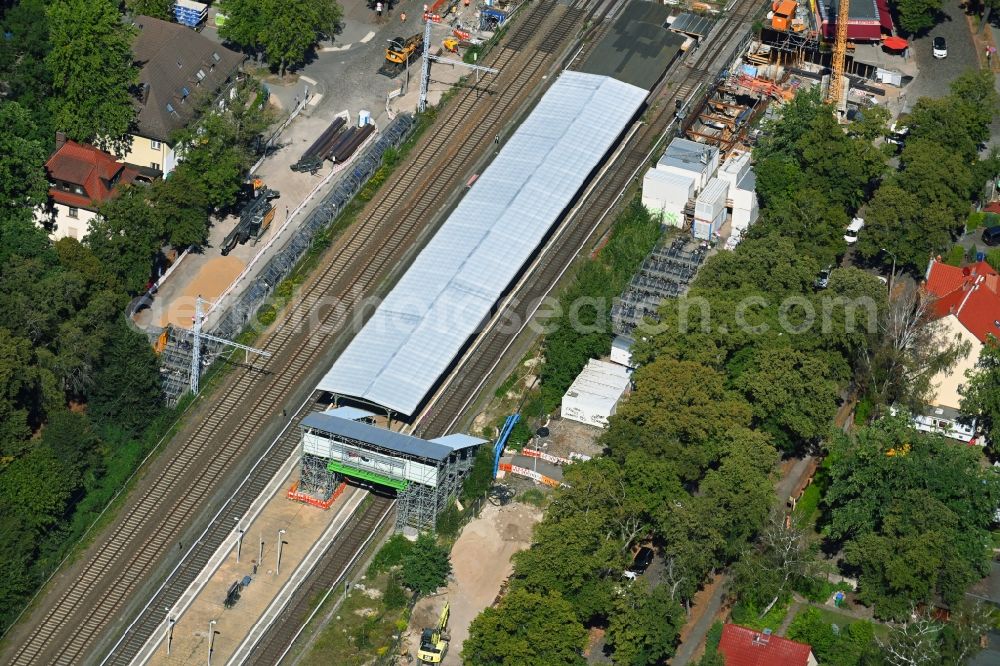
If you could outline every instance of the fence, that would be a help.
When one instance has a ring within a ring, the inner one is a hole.
[[[285,243],[266,263],[255,277],[248,280],[241,292],[234,291],[211,312],[204,332],[226,339],[234,339],[244,330],[281,282],[287,277],[312,244],[317,235],[331,225],[381,165],[383,155],[388,148],[400,146],[409,136],[415,127],[415,118],[410,114],[399,114],[385,129],[378,138],[339,174],[331,190],[291,235]],[[186,390],[188,382],[185,377],[173,377],[172,381],[164,383],[167,403],[173,405]],[[182,363],[170,368],[172,373],[187,374],[189,370]],[[206,358],[219,351],[213,344],[207,351]],[[170,345],[178,345],[178,338],[171,338]]]

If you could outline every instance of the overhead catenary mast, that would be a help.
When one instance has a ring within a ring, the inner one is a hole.
[[[207,340],[219,343],[234,348],[244,350],[248,361],[250,352],[269,358],[272,354],[263,350],[238,343],[202,332],[204,318],[202,310],[203,300],[200,295],[196,298],[195,307],[195,314],[191,331],[192,341],[191,368],[190,373],[190,390],[193,395],[198,395],[200,388],[201,354],[201,340]]]
[[[425,16],[425,24],[420,91],[418,106],[418,112],[426,111],[430,71],[430,60],[468,68],[477,72],[496,73],[500,70],[467,63],[463,61],[431,55],[431,27],[434,22]]]

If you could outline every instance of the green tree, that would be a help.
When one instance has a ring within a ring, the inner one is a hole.
[[[735,385],[747,395],[756,420],[767,432],[771,433],[779,447],[787,451],[794,451],[803,444],[815,442],[828,431],[839,401],[839,382],[845,378],[847,368],[835,367],[843,364],[843,359],[835,354],[809,353],[785,347],[757,350],[749,367],[736,378]]]
[[[483,498],[493,485],[493,467],[494,461],[493,448],[489,443],[480,446],[476,454],[471,471],[465,479],[462,486],[461,497],[463,501],[470,501]]]
[[[53,123],[72,139],[94,143],[104,149],[121,149],[135,115],[130,87],[137,82],[138,71],[133,62],[131,46],[135,33],[135,28],[123,22],[116,2],[112,0],[54,0],[48,10],[52,48],[45,60],[53,76]]]
[[[121,323],[113,327],[111,339],[95,380],[93,389],[89,393],[91,410],[96,420],[116,425],[134,434],[140,433],[159,411],[162,404],[162,388],[155,355],[146,337]]]
[[[471,666],[520,666],[524,664],[571,665],[582,666],[585,662],[581,655],[587,633],[578,620],[571,604],[555,593],[539,594],[515,588],[494,608],[487,608],[472,623],[462,649],[463,662]]]
[[[32,134],[21,135],[23,139],[40,141],[47,148],[53,140],[53,130],[49,113],[49,101],[52,91],[52,78],[44,60],[50,48],[49,39],[49,26],[46,11],[46,0],[23,0],[19,2],[5,4],[5,13],[0,13],[0,34],[5,35],[0,41],[0,79],[5,83],[7,99],[18,102],[24,111],[29,112],[33,123]]]
[[[279,0],[266,0],[262,2],[249,2],[245,0],[223,0],[219,9],[227,16],[227,23],[219,30],[223,37],[253,49],[263,49],[272,65],[276,67],[280,76],[284,76],[287,67],[301,65],[309,51],[322,35],[331,33],[343,14],[340,6],[333,0],[306,0],[294,3],[283,2]]]
[[[907,33],[911,35],[921,34],[934,26],[942,7],[942,0],[895,0],[894,5],[898,14],[900,27]]]
[[[31,388],[30,372],[25,372],[32,366],[31,342],[24,338],[18,338],[5,328],[0,328],[0,456],[10,456],[21,451],[30,432],[28,421],[29,412],[23,403],[25,395]]]
[[[664,659],[673,655],[677,638],[686,618],[683,608],[672,597],[667,585],[659,585],[650,592],[643,590],[639,584],[634,583],[625,588],[621,594],[616,596],[607,632],[607,641],[614,651],[613,657],[616,664],[639,666],[662,663]]]
[[[1000,444],[1000,344],[995,336],[990,335],[986,343],[982,346],[975,369],[970,372],[962,390],[962,398],[961,407],[962,413],[976,417],[992,443]]]
[[[29,217],[33,208],[46,202],[48,185],[44,165],[47,155],[44,145],[35,138],[36,128],[28,112],[16,102],[0,102],[0,155],[5,156],[0,163],[0,202]]]
[[[173,8],[175,4],[173,0],[125,0],[125,5],[128,12],[134,15],[143,15],[170,21],[174,20],[174,15]]]
[[[831,445],[830,484],[823,502],[828,513],[824,531],[836,543],[845,544],[845,562],[860,571],[860,597],[867,603],[874,603],[879,616],[900,618],[907,614],[911,604],[939,596],[951,603],[959,599],[970,582],[985,574],[989,560],[988,529],[1000,497],[1000,477],[980,465],[978,452],[946,442],[943,438],[914,432],[903,419],[885,418],[859,432],[856,438],[838,437]]]
[[[438,545],[432,533],[423,533],[417,539],[413,546],[405,555],[402,562],[401,580],[408,588],[421,595],[429,594],[445,584],[447,577],[451,571],[451,565],[448,549]]]
[[[117,276],[123,288],[130,294],[138,294],[147,283],[152,272],[152,262],[160,247],[161,229],[152,209],[146,200],[142,188],[128,187],[119,196],[101,207],[99,215],[91,224],[90,231],[83,241],[104,265],[108,271]]]
[[[172,172],[170,178],[160,180],[154,183],[149,198],[157,219],[157,226],[162,229],[166,241],[177,248],[202,247],[207,240],[209,222],[207,198],[196,173],[182,162],[179,167]]]

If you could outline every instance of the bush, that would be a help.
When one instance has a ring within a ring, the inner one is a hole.
[[[438,514],[436,524],[436,530],[439,535],[447,539],[452,539],[457,536],[462,524],[462,513],[454,503],[448,505],[445,509]]]
[[[402,582],[409,588],[418,594],[423,595],[429,594],[444,585],[451,570],[450,558],[448,549],[439,545],[433,535],[429,533],[422,533],[404,558],[402,565]]]
[[[533,435],[531,430],[524,419],[520,419],[513,427],[506,443],[506,448],[510,448],[519,451],[526,445]]]
[[[544,503],[546,496],[542,491],[536,488],[531,488],[520,494],[520,499],[523,503],[539,507]]]
[[[413,547],[413,543],[400,534],[395,534],[387,541],[373,558],[367,572],[367,578],[373,578],[380,573],[388,571],[394,567],[400,565],[405,557]]]
[[[383,599],[386,609],[391,610],[402,608],[407,604],[407,597],[403,589],[396,580],[395,577],[390,577],[387,583]]]
[[[986,214],[983,212],[973,212],[968,215],[966,222],[966,231],[970,232],[984,225]]]
[[[873,404],[870,398],[865,397],[856,404],[854,418],[855,425],[865,425],[867,422],[873,408]]]
[[[944,259],[944,263],[949,265],[958,267],[961,266],[965,255],[965,249],[960,245],[955,245],[949,250]]]
[[[986,260],[988,264],[996,270],[1000,271],[1000,249],[988,251],[986,255]]]

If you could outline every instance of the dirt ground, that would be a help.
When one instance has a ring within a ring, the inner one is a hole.
[[[152,323],[156,326],[164,327],[169,323],[182,328],[190,328],[194,314],[195,300],[199,294],[210,302],[221,294],[244,269],[246,263],[234,256],[218,256],[209,259],[200,269],[194,278],[187,283],[181,293],[169,301],[166,307],[159,310],[157,320]]]
[[[544,440],[543,444],[548,444],[542,450],[552,455],[568,458],[571,452],[583,454],[594,457],[602,454],[602,447],[596,442],[604,430],[597,427],[562,418],[553,418],[549,422],[550,435]],[[537,438],[532,444],[539,445]]]
[[[415,659],[422,628],[434,625],[446,600],[451,604],[448,629],[452,640],[442,664],[457,666],[461,664],[460,652],[472,620],[495,600],[503,582],[512,572],[511,555],[529,546],[534,525],[541,519],[541,512],[534,507],[515,502],[503,507],[487,504],[478,518],[465,527],[451,552],[453,574],[446,590],[438,595],[421,599],[414,608],[407,634],[408,651]]]

